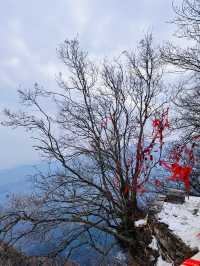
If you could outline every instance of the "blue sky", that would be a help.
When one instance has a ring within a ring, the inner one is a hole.
[[[172,0],[59,0],[55,1],[51,0],[17,0],[2,1],[0,11],[0,34],[1,38],[0,47],[0,112],[6,107],[16,110],[18,101],[16,91],[20,88],[31,88],[36,81],[46,88],[56,88],[55,75],[64,69],[56,54],[56,48],[67,38],[72,38],[78,35],[82,46],[97,58],[116,55],[123,50],[134,48],[137,41],[148,31],[153,31],[157,43],[174,39],[172,35],[174,31],[174,27],[166,22],[173,18]],[[22,164],[33,163],[39,160],[38,154],[31,149],[31,141],[23,130],[13,130],[6,128],[0,127],[0,145],[1,149],[0,162],[0,169],[12,167]],[[182,1],[178,0],[175,3],[179,3]]]

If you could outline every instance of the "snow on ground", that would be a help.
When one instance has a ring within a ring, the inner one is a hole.
[[[172,264],[167,262],[163,260],[161,256],[160,256],[157,261],[157,266],[172,266]]]
[[[187,244],[191,247],[194,248],[196,247],[200,249],[200,197],[190,197],[188,198],[190,199],[186,198],[186,202],[183,204],[174,204],[166,202],[165,201],[161,211],[158,215],[159,220],[169,225],[169,228]]]

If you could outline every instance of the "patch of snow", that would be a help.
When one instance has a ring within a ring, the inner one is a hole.
[[[136,227],[140,227],[146,225],[147,223],[147,216],[145,219],[141,219],[134,222]]]
[[[159,249],[158,248],[157,241],[155,237],[153,236],[152,242],[149,244],[149,247],[155,250]]]
[[[169,263],[163,260],[161,256],[160,255],[157,262],[157,266],[171,266],[174,264],[170,263]]]
[[[200,252],[196,254],[196,255],[192,257],[192,259],[197,260],[199,260],[200,262]]]
[[[169,228],[178,236],[188,245],[193,248],[197,247],[198,248],[200,249],[200,197],[189,197],[189,199],[187,198],[185,203],[183,204],[176,204],[165,202],[161,211],[158,215],[159,220],[169,225]]]

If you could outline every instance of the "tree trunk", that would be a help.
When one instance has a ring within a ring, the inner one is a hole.
[[[123,220],[123,222],[121,225],[118,229],[118,232],[124,236],[125,238],[129,240],[130,241],[123,241],[118,239],[119,243],[123,250],[127,253],[130,258],[129,261],[130,259],[129,265],[140,266],[152,266],[156,264],[157,259],[159,255],[158,251],[154,250],[153,249],[149,247],[149,245],[152,241],[152,234],[151,230],[148,226],[136,227],[135,225],[135,221],[139,219],[144,218],[144,214],[135,209],[134,211],[135,217],[134,215],[134,220],[131,212],[131,218],[128,214]]]

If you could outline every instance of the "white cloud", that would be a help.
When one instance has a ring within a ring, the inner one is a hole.
[[[55,77],[58,73],[58,65],[53,62],[49,62],[45,64],[41,64],[39,67],[39,70],[43,77],[44,76],[46,78],[50,79],[54,78],[52,79],[55,79]]]
[[[20,63],[20,59],[17,57],[12,57],[10,58],[9,58],[3,62],[4,65],[9,67],[13,67],[14,68],[19,67]]]

